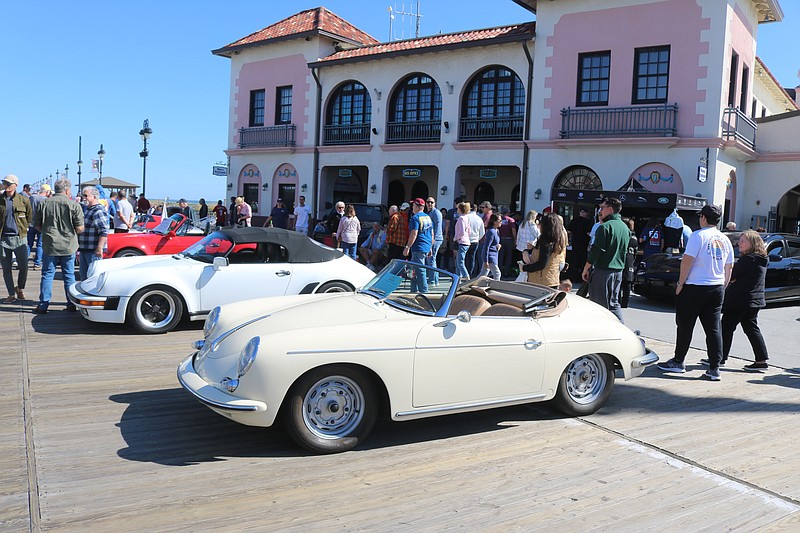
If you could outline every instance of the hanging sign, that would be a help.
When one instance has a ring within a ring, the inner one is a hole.
[[[422,170],[421,169],[413,168],[407,168],[402,170],[402,177],[405,178],[420,178],[422,174]]]
[[[480,178],[483,179],[493,179],[497,177],[497,170],[493,168],[483,168],[485,169],[480,169],[479,174]]]

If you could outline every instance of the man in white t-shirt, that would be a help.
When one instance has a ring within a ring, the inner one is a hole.
[[[475,211],[471,211],[466,216],[468,217],[470,246],[466,254],[465,261],[465,266],[471,276],[475,268],[475,259],[479,244],[480,239],[482,239],[486,231],[483,219]]]
[[[117,211],[114,220],[114,233],[128,233],[134,222],[134,215],[133,208],[126,198],[126,194],[124,190],[120,190],[118,193],[118,200]]]
[[[301,195],[298,200],[299,204],[295,207],[293,212],[294,226],[295,231],[302,233],[307,235],[311,210],[308,206],[305,205],[305,197]]]
[[[705,333],[709,367],[704,376],[714,381],[720,381],[719,367],[722,355],[722,339],[720,327],[720,318],[725,288],[730,280],[734,256],[731,241],[716,228],[723,212],[719,206],[706,204],[699,213],[700,229],[692,233],[688,240],[680,268],[680,274],[676,289],[676,320],[677,328],[674,358],[657,365],[664,372],[685,373],[684,361],[690,344],[695,323],[699,317]]]

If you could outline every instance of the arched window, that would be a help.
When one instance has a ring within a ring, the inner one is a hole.
[[[442,108],[442,96],[437,83],[430,77],[424,74],[417,73],[409,76],[400,83],[394,93],[391,100],[387,130],[387,142],[436,142],[440,140]]]
[[[334,93],[331,99],[327,110],[323,144],[368,144],[370,140],[371,110],[371,100],[366,88],[359,82],[351,81],[340,86]]]
[[[494,66],[485,69],[475,76],[467,87],[462,106],[459,137],[460,141],[481,140],[493,140],[523,139],[525,108],[525,90],[520,78],[511,70],[501,66]]]
[[[601,190],[602,190],[602,183],[598,175],[591,169],[584,166],[576,165],[565,169],[556,177],[554,188],[559,189]]]

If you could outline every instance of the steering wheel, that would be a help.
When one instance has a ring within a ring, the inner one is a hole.
[[[418,293],[417,298],[421,298],[430,306],[431,310],[435,313],[437,309],[430,299],[422,293]]]

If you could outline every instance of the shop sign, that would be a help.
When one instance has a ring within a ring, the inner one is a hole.
[[[421,178],[422,174],[422,170],[417,168],[407,168],[402,170],[402,178],[410,178],[412,179],[417,178]]]
[[[480,178],[483,179],[492,179],[497,178],[497,169],[491,168],[483,168],[485,169],[480,169],[479,174]]]

